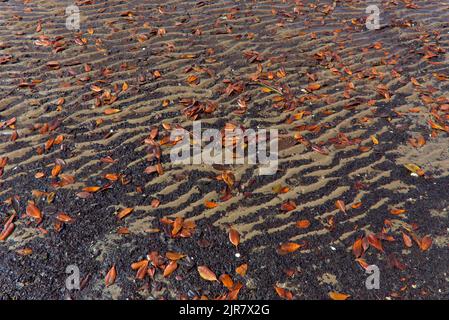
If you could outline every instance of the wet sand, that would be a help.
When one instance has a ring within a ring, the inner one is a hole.
[[[79,1],[81,32],[67,31],[65,9],[69,1],[0,2],[0,104],[0,124],[14,118],[16,122],[0,125],[0,156],[9,158],[0,178],[0,219],[2,226],[16,210],[15,230],[0,246],[0,299],[146,299],[215,298],[230,292],[220,282],[207,282],[199,277],[196,266],[206,265],[218,275],[226,273],[242,284],[239,299],[280,299],[273,286],[289,289],[295,299],[328,299],[331,290],[347,294],[353,299],[447,299],[449,293],[448,246],[449,145],[448,138],[448,82],[449,1],[386,1],[381,6],[381,30],[371,31],[364,28],[366,1]],[[234,165],[226,168],[236,176],[229,200],[220,200],[227,183],[216,179],[223,167],[204,165],[177,165],[170,162],[169,145],[161,145],[163,174],[143,172],[150,163],[145,142],[154,126],[160,129],[156,141],[162,141],[177,124],[191,130],[193,118],[185,114],[188,99],[217,104],[213,113],[199,112],[198,117],[206,127],[221,129],[230,122],[249,128],[277,128],[280,133],[279,171],[273,176],[258,176],[258,166]],[[363,254],[367,263],[377,265],[382,273],[380,290],[365,289],[366,273],[352,253],[353,242],[363,236],[384,231],[395,241],[382,240],[384,253],[372,247]],[[130,264],[143,259],[153,250],[163,255],[170,250],[185,254],[176,271],[165,279],[159,269],[153,279],[138,280]],[[195,220],[196,227],[192,237],[173,237],[161,218]],[[421,239],[427,235],[433,240],[429,249],[405,248],[401,234],[411,229]],[[85,281],[82,290],[68,291],[65,286],[67,265],[77,265]],[[24,214],[30,199],[42,210],[43,220],[40,225]],[[297,242],[304,247],[286,255],[278,255],[277,248],[285,242]],[[84,187],[105,185],[111,186],[86,198],[78,196]],[[227,238],[230,225],[241,234],[241,242],[236,249]],[[104,278],[114,264],[118,273],[114,284],[106,288]],[[403,165],[413,163],[426,172],[424,176],[413,176]],[[117,220],[116,213],[127,206],[135,210],[123,220]],[[56,217],[63,211],[75,221],[60,225]],[[51,204],[45,196],[34,197],[33,189],[55,194]],[[120,173],[125,180],[111,182],[103,176],[109,173]],[[74,182],[60,187],[61,173],[75,177]],[[296,208],[287,212],[280,207],[288,200],[296,202]],[[63,163],[59,177],[50,176],[56,162]],[[247,262],[247,275],[236,274],[235,267]],[[283,95],[264,89],[260,81],[282,90]],[[409,140],[423,136],[426,145],[414,146]],[[298,220],[309,220],[310,226],[302,230],[295,225]],[[339,147],[342,134],[355,144]],[[48,148],[48,141],[62,135],[63,141]],[[346,204],[346,214],[335,206],[338,199]],[[281,195],[272,191],[281,185],[290,188]],[[392,215],[391,208],[404,208],[406,214]],[[219,203],[216,208],[206,208],[205,200]],[[118,234],[119,227],[127,227],[129,234]],[[161,201],[157,209],[151,205],[153,198]],[[16,195],[20,197],[14,206],[10,199]],[[112,163],[102,161],[106,156],[116,160]],[[32,253],[24,256],[23,249],[30,248]],[[398,258],[405,268],[393,264]],[[441,127],[429,125],[429,119]]]

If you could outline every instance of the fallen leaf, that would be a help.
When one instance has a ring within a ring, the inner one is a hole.
[[[391,214],[395,215],[399,215],[405,213],[406,211],[407,210],[403,209],[392,208],[390,211]]]
[[[426,251],[427,250],[431,247],[432,243],[432,241],[431,237],[427,235],[423,237],[420,243],[420,248],[422,251]]]
[[[116,114],[114,113],[118,113],[122,110],[118,109],[112,108],[108,108],[104,110],[104,114],[107,115]]]
[[[370,245],[382,252],[384,251],[380,239],[376,237],[373,233],[372,233],[367,236],[367,239]]]
[[[329,297],[333,300],[347,300],[350,296],[350,295],[333,291],[329,292]]]
[[[41,211],[34,203],[30,202],[27,207],[26,210],[27,215],[37,220],[41,220],[42,219],[42,215]]]
[[[223,284],[224,286],[230,290],[233,288],[234,284],[234,283],[231,277],[227,274],[224,274],[220,276],[219,279]]]
[[[73,221],[73,218],[68,215],[64,213],[59,213],[56,218],[58,220],[65,223],[69,223]]]
[[[317,83],[311,83],[313,84],[309,84],[307,88],[309,92],[310,91],[315,91],[320,89],[321,87],[321,85]]]
[[[292,253],[293,252],[301,248],[302,246],[302,245],[292,242],[287,242],[289,243],[284,243],[280,245],[279,250],[278,250],[280,254]]]
[[[248,268],[248,264],[246,263],[245,263],[241,265],[236,268],[236,273],[242,276],[245,276],[247,272]]]
[[[295,209],[296,209],[296,204],[293,200],[289,200],[281,204],[281,210],[286,212],[291,211]]]
[[[338,209],[344,213],[346,213],[345,203],[341,200],[337,200],[335,204]]]
[[[280,297],[288,300],[292,300],[293,296],[293,295],[289,290],[276,286],[274,286],[274,288],[276,292]]]
[[[83,191],[90,193],[93,193],[101,189],[101,187],[97,186],[90,186],[92,187],[87,187],[83,188]]]
[[[352,250],[356,258],[358,258],[363,254],[362,239],[360,238],[354,242]]]
[[[217,207],[219,205],[215,202],[209,201],[205,201],[205,206],[210,209]]]
[[[171,261],[165,268],[163,274],[164,277],[168,277],[171,274],[177,269],[178,265],[176,261]]]
[[[414,164],[411,163],[403,165],[406,167],[404,168],[406,168],[413,173],[417,174],[419,176],[424,176],[425,174],[424,170],[423,170],[418,166]]]
[[[105,178],[108,180],[113,181],[117,181],[120,177],[120,175],[116,173],[107,173],[109,174],[105,174]]]
[[[53,177],[57,177],[61,171],[62,170],[62,166],[58,164],[56,164],[53,168],[51,172],[51,174]]]
[[[166,256],[169,260],[176,261],[180,259],[181,259],[186,256],[185,254],[174,252],[168,252],[167,251]]]
[[[105,283],[107,288],[108,287],[114,283],[116,279],[117,274],[116,270],[115,265],[113,265],[107,274],[105,278]]]
[[[25,248],[21,249],[18,249],[16,252],[21,255],[24,256],[25,256],[29,255],[33,253],[33,250],[30,248]]]
[[[403,241],[406,247],[412,247],[413,244],[411,239],[406,233],[402,232],[402,235]]]
[[[238,231],[232,228],[230,228],[229,233],[229,237],[230,241],[233,245],[237,247],[239,245],[240,241],[240,235]]]
[[[216,276],[214,272],[210,270],[207,266],[198,266],[198,268],[197,269],[202,279],[209,281],[218,281]]]
[[[134,209],[132,208],[125,208],[121,210],[117,215],[118,219],[122,219],[130,214]]]
[[[153,208],[157,208],[160,204],[160,200],[156,199],[154,199],[151,201],[151,205]]]
[[[296,224],[297,227],[303,229],[308,228],[310,225],[310,221],[308,220],[299,220],[301,221],[297,221]]]

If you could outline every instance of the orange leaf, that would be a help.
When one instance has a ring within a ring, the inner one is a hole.
[[[219,205],[215,202],[209,201],[205,201],[205,206],[210,209],[217,207]]]
[[[396,215],[402,214],[406,212],[406,210],[404,209],[400,209],[392,208],[390,211],[391,214]]]
[[[274,286],[276,292],[280,297],[288,300],[292,300],[293,296],[291,292],[283,288],[276,286]]]
[[[236,284],[235,284],[233,288],[230,291],[228,295],[228,299],[231,300],[237,300],[238,295],[240,290],[243,286],[240,282]]]
[[[289,243],[284,243],[280,245],[279,249],[279,253],[282,254],[290,253],[295,251],[302,247],[300,246],[302,245],[292,242],[287,242]]]
[[[341,200],[337,200],[335,204],[338,209],[344,213],[346,213],[345,203]]]
[[[133,208],[125,208],[121,210],[117,215],[118,219],[122,219],[130,214],[133,210]]]
[[[307,88],[309,92],[310,91],[315,91],[320,89],[321,87],[321,85],[317,83],[311,83],[313,84],[309,84]]]
[[[41,211],[34,203],[30,202],[27,207],[26,210],[27,215],[35,219],[40,220],[42,219],[42,215]]]
[[[245,276],[247,272],[248,266],[248,264],[244,263],[246,264],[243,264],[236,268],[236,273],[242,276]]]
[[[209,281],[217,281],[217,278],[214,272],[210,270],[207,266],[198,266],[198,268],[197,269],[202,279]]]
[[[413,244],[411,239],[406,233],[402,232],[403,241],[406,247],[412,247]]]
[[[73,218],[72,218],[68,215],[64,213],[59,213],[56,218],[58,220],[62,222],[68,223],[73,221]]]
[[[16,252],[21,255],[24,256],[25,256],[29,255],[33,253],[33,250],[30,248],[25,248],[21,249],[18,249]]]
[[[173,224],[172,235],[177,235],[182,228],[183,224],[183,218],[179,217],[177,217],[174,222]]]
[[[51,172],[51,174],[53,177],[57,177],[60,172],[61,172],[62,168],[62,166],[58,164],[56,164],[53,168]]]
[[[165,277],[167,277],[177,269],[178,265],[176,261],[171,261],[166,267],[164,270],[163,275]]]
[[[282,202],[281,209],[283,211],[287,211],[285,212],[291,211],[295,209],[296,209],[296,203],[294,201],[290,200],[288,201],[287,201],[283,203]]]
[[[362,258],[358,258],[354,260],[357,261],[362,268],[367,269],[369,265],[366,261],[366,260]]]
[[[430,236],[424,236],[421,241],[420,245],[420,249],[423,251],[424,251],[428,250],[431,246],[432,244],[432,240]]]
[[[105,174],[105,178],[111,181],[117,181],[120,177],[120,175],[116,173],[108,173],[110,174]]]
[[[303,229],[308,228],[310,225],[310,221],[308,220],[299,220],[301,221],[297,221],[296,224],[297,227]]]
[[[354,242],[353,247],[353,254],[354,254],[356,258],[358,258],[362,255],[364,250],[363,251],[362,243],[362,239],[358,239]]]
[[[104,112],[105,115],[109,115],[114,114],[120,112],[120,109],[108,108],[109,109],[105,109]]]
[[[336,291],[333,291],[329,292],[329,295],[332,300],[346,300],[351,296],[346,294],[335,292]]]
[[[45,173],[41,172],[39,172],[35,174],[35,178],[39,179],[44,177],[45,175]]]
[[[156,199],[154,199],[151,201],[151,205],[153,208],[157,208],[160,204],[160,200]]]
[[[232,244],[237,247],[239,245],[240,241],[240,235],[238,231],[232,228],[230,228],[229,233],[229,239]]]
[[[55,138],[54,143],[54,144],[58,145],[62,143],[64,139],[64,136],[63,135],[59,135]]]
[[[372,246],[380,251],[384,251],[380,240],[372,233],[367,236],[367,239],[370,245],[372,245]]]
[[[351,205],[351,206],[353,209],[357,209],[361,207],[362,203],[361,201],[358,202]]]
[[[12,223],[6,224],[3,230],[0,234],[0,241],[4,241],[11,235],[15,228],[15,224],[11,222]]]
[[[91,193],[93,193],[101,189],[101,187],[97,186],[90,186],[92,187],[87,187],[83,188],[83,191]]]
[[[146,264],[147,266],[148,264],[148,260],[141,260],[141,261],[133,263],[131,265],[132,270],[139,270],[137,269],[141,268],[141,266]]]
[[[219,279],[223,284],[226,288],[231,289],[233,288],[234,283],[231,277],[227,274],[224,274],[220,276]]]
[[[105,283],[107,288],[108,287],[114,283],[116,279],[117,274],[116,270],[115,265],[113,265],[107,274],[105,278]]]
[[[166,256],[169,260],[176,261],[184,257],[185,257],[185,255],[181,253],[172,252],[168,252],[167,251]]]

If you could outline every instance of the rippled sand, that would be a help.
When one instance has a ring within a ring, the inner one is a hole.
[[[0,157],[9,157],[0,180],[0,202],[19,194],[20,210],[14,233],[0,245],[0,290],[4,298],[36,298],[38,286],[48,288],[45,298],[131,298],[201,296],[215,297],[226,292],[224,286],[202,282],[192,265],[208,264],[218,275],[227,272],[243,283],[240,298],[278,299],[274,286],[286,287],[298,299],[327,299],[330,291],[345,292],[355,299],[447,297],[447,186],[449,182],[448,133],[428,125],[438,113],[442,123],[448,124],[447,93],[449,82],[441,77],[448,74],[449,1],[386,1],[381,6],[381,30],[371,31],[365,28],[365,1],[111,1],[79,1],[81,32],[66,30],[65,1],[0,2],[0,56],[6,60],[0,66],[0,123],[16,117],[15,125],[0,129]],[[149,164],[144,143],[152,127],[159,127],[159,140],[178,124],[191,130],[192,118],[185,115],[186,99],[217,104],[215,111],[197,116],[206,127],[222,129],[228,121],[248,128],[277,128],[280,133],[279,171],[273,176],[259,176],[257,166],[230,165],[237,182],[229,200],[219,201],[227,184],[214,178],[222,173],[221,167],[205,165],[180,166],[169,162],[169,146],[162,146],[163,175],[142,173]],[[429,251],[403,247],[400,227],[389,230],[395,242],[384,241],[385,254],[371,248],[366,257],[367,263],[379,265],[382,273],[382,289],[370,292],[363,287],[366,276],[351,252],[352,243],[366,232],[381,232],[387,218],[399,226],[419,224],[418,235],[429,235],[435,240]],[[143,258],[150,250],[183,252],[194,261],[178,268],[179,280],[157,278],[147,286],[135,279],[130,264]],[[32,189],[56,193],[53,203],[37,200],[43,212],[45,234],[23,216],[27,201],[33,199]],[[172,239],[162,231],[161,217],[182,217],[198,223],[193,238]],[[64,289],[65,269],[68,264],[77,264],[84,275],[92,275],[83,291],[70,293]],[[130,179],[130,184],[113,183],[112,187],[85,200],[76,195],[85,187],[106,185],[106,173],[120,173]],[[64,187],[53,187],[51,173],[55,159],[64,159],[63,174],[73,175],[77,181]],[[291,241],[305,245],[301,250],[283,257],[275,253],[279,244]],[[55,216],[62,210],[76,219],[60,232],[54,231]],[[105,290],[104,276],[113,263],[118,267],[117,282]],[[241,233],[241,243],[236,250],[226,237],[230,225]],[[332,139],[341,133],[358,142],[340,149]],[[413,177],[403,164],[414,163],[426,171],[425,177]],[[37,148],[61,134],[64,141],[39,154]],[[284,92],[283,97],[251,80],[259,70],[259,79]],[[134,207],[132,215],[118,222],[114,214],[125,207]],[[408,267],[403,271],[388,265],[393,253]],[[0,219],[5,222],[14,209],[6,203],[0,206]],[[245,262],[250,266],[246,277],[235,275],[234,268]],[[422,135],[427,143],[418,149],[412,146],[408,139]],[[296,209],[286,212],[280,208],[287,199],[296,202]],[[294,223],[307,218],[311,223],[307,229],[298,229]],[[334,205],[338,199],[345,202],[348,211],[344,214]],[[390,208],[404,208],[408,212],[402,216],[391,215]],[[33,254],[24,257],[16,253],[22,248],[32,248]],[[43,124],[60,125],[42,135]],[[290,188],[285,194],[272,192],[281,185]],[[119,236],[117,229],[126,226],[131,234]],[[108,155],[117,161],[111,164],[99,161]],[[157,209],[150,204],[155,197],[162,202]],[[220,204],[207,210],[205,200]],[[311,145],[297,140],[299,132]],[[45,178],[34,178],[37,172],[45,172]],[[238,88],[229,94],[229,83]],[[287,276],[286,271],[295,270],[293,277]],[[106,114],[112,107],[118,113]],[[194,74],[199,80],[187,81]],[[350,207],[360,201],[361,208]],[[10,141],[15,130],[18,138]],[[316,91],[311,84],[320,84]],[[104,96],[109,91],[113,99]]]

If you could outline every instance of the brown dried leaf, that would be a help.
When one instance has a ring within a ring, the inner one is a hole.
[[[233,228],[230,228],[229,233],[229,239],[232,244],[237,247],[239,245],[240,241],[240,235],[238,231]]]

